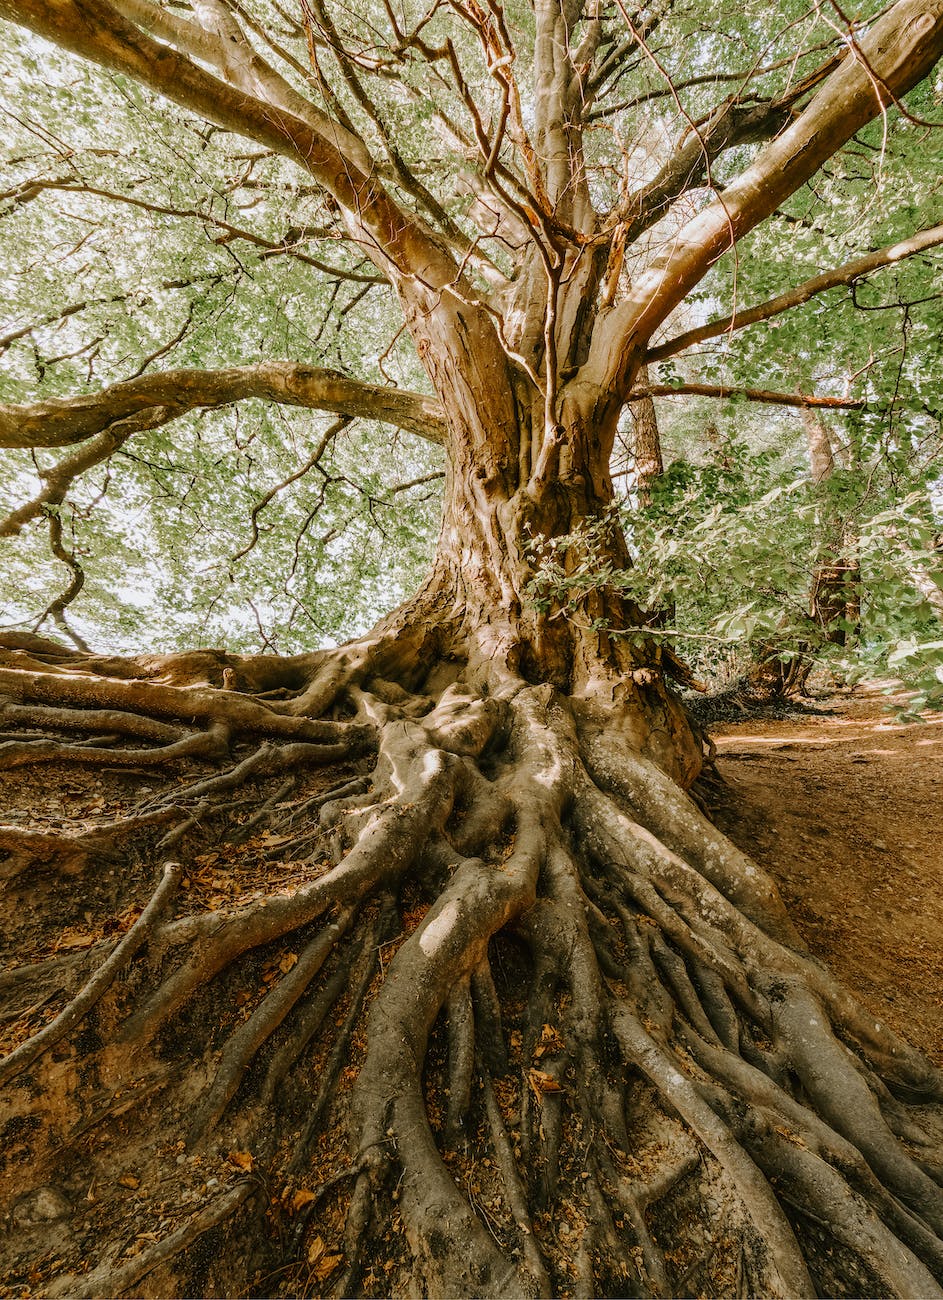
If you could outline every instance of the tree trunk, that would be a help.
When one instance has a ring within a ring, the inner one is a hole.
[[[655,482],[664,472],[664,466],[659,429],[654,401],[649,394],[632,403],[630,408],[632,424],[631,441],[635,468],[636,490],[639,506],[643,508],[650,507],[652,500],[652,488]],[[643,366],[639,373],[639,384],[645,388],[649,383],[648,366]]]
[[[630,435],[631,455],[634,467],[636,501],[640,510],[647,510],[652,506],[654,485],[664,472],[664,464],[659,426],[653,397],[647,394],[630,405],[631,430]],[[676,612],[674,602],[668,602],[646,613],[646,624],[651,627],[664,627],[675,624]],[[639,371],[638,382],[642,388],[650,385],[648,367],[644,366]],[[693,685],[693,679],[685,673],[683,680],[686,685]]]
[[[831,546],[833,554],[820,564],[814,575],[810,595],[810,617],[821,628],[826,640],[833,645],[846,646],[850,636],[858,635],[839,623],[851,624],[856,630],[860,617],[860,601],[856,589],[859,578],[856,531],[851,521],[839,522],[822,510],[821,528],[824,535],[833,539]],[[834,472],[836,462],[828,427],[820,415],[813,410],[804,410],[802,416],[807,435],[812,482],[817,485],[827,482]]]
[[[39,934],[47,949],[26,965],[20,955],[1,977],[17,1044],[0,1061],[7,1170],[1,1187],[19,1233],[5,1247],[8,1284],[49,1294],[430,1294],[434,1295],[937,1294],[943,1263],[939,1120],[943,1086],[937,1071],[853,1001],[804,949],[770,880],[708,823],[680,787],[698,771],[698,746],[663,678],[657,654],[614,634],[636,616],[614,592],[595,596],[583,620],[528,605],[533,544],[602,517],[609,499],[583,428],[563,429],[567,461],[553,489],[538,491],[529,455],[485,475],[452,472],[436,569],[417,597],[351,646],[283,660],[211,653],[127,660],[93,658],[32,638],[6,637],[0,672],[5,724],[23,735],[0,744],[0,773],[33,764],[83,764],[149,774],[135,806],[106,781],[105,811],[88,830],[0,830],[19,953]],[[469,436],[461,407],[447,414],[458,447]],[[607,533],[611,561],[624,562],[624,539]],[[112,917],[134,922],[118,941]]]
[[[588,527],[593,529],[592,564],[623,570],[630,562],[625,539],[612,510],[614,496],[607,463],[601,463],[597,446],[577,414],[559,435],[567,460],[546,486],[535,480],[542,412],[520,404],[523,411],[513,442],[515,458],[487,480],[463,452],[470,446],[461,409],[449,413],[456,448],[447,480],[442,526],[432,575],[415,601],[391,617],[391,627],[447,615],[447,650],[467,662],[475,680],[483,683],[505,672],[535,684],[548,683],[608,717],[619,717],[638,748],[686,786],[698,775],[702,750],[665,680],[676,662],[654,643],[642,646],[622,632],[642,627],[646,617],[614,588],[594,591],[564,617],[558,602],[548,610],[538,609],[532,585],[543,549],[556,539]],[[571,572],[585,557],[570,551],[565,564]]]
[[[860,621],[860,598],[857,592],[861,569],[857,558],[857,537],[853,522],[839,520],[823,504],[818,517],[819,534],[824,540],[824,559],[820,559],[812,573],[808,602],[808,617],[816,636],[790,659],[783,661],[772,647],[766,655],[761,654],[752,672],[752,681],[763,690],[780,697],[802,693],[812,670],[817,647],[824,643],[844,647],[849,639],[849,624],[856,629]],[[828,427],[819,413],[807,408],[801,413],[806,436],[811,482],[817,486],[827,483],[835,471],[836,460]]]

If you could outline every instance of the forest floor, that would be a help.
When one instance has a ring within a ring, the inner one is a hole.
[[[904,706],[906,696],[885,694],[880,682],[814,702],[815,713],[719,724],[709,728],[717,750],[717,767],[725,783],[712,814],[719,827],[774,876],[803,938],[873,1013],[943,1065],[943,716],[928,714],[922,723],[898,723],[888,705]]]
[[[816,711],[714,725],[711,730],[723,785],[713,787],[715,822],[774,875],[804,939],[874,1013],[943,1065],[943,716],[912,725],[897,723],[887,704],[905,702],[874,685],[813,702]],[[92,856],[91,871],[33,866],[21,871],[0,852],[0,991],[14,966],[58,955],[71,984],[79,983],[100,939],[127,931],[152,886],[149,861],[132,869]],[[23,830],[78,833],[145,810],[156,797],[189,785],[203,769],[189,761],[172,771],[50,763],[0,772],[0,820]],[[201,910],[269,890],[295,887],[300,864],[287,852],[292,837],[249,825],[250,809],[259,803],[248,784],[244,810],[233,806],[230,829],[241,842],[209,842],[190,861],[177,911]],[[135,1165],[119,1146],[106,1149],[98,1143],[95,1168],[111,1169],[114,1176],[88,1188],[88,1232],[128,1235],[122,1261],[151,1242],[137,1199],[158,1175],[143,1157]],[[221,1144],[216,1154],[189,1157],[159,1134],[155,1138],[173,1197],[157,1206],[164,1215],[202,1202],[250,1168],[252,1156]],[[9,1290],[0,1279],[0,1294],[31,1294],[63,1261],[42,1234],[60,1229],[58,1202],[44,1206],[38,1220],[31,1220],[37,1192],[20,1195],[29,1164],[29,1132],[7,1138],[0,1196],[16,1201],[19,1229],[42,1236],[45,1251],[26,1284],[17,1262]],[[49,998],[26,1006],[13,997],[0,1013],[0,1055],[55,1014],[63,990],[55,986]],[[307,800],[357,771],[356,764],[304,772],[291,798]],[[264,951],[253,968],[259,988],[291,969],[297,955]],[[70,1190],[89,1180],[79,1145],[69,1155],[80,1163],[56,1174]],[[226,1016],[247,1016],[258,991],[255,984],[236,993]],[[337,1259],[318,1237],[327,1267]],[[324,1157],[343,1164],[338,1151],[325,1147]],[[342,1133],[334,1128],[329,1142],[341,1146]],[[76,1237],[73,1255],[89,1247]],[[171,1218],[155,1225],[166,1236]]]
[[[813,710],[711,725],[722,784],[710,787],[711,813],[718,826],[774,876],[804,940],[878,1017],[943,1065],[943,716],[930,714],[922,723],[898,723],[890,706],[904,707],[906,696],[886,693],[878,682],[812,702]],[[119,770],[50,763],[0,773],[0,820],[31,830],[76,833],[140,808],[140,800],[193,781],[192,763],[179,772]],[[82,909],[82,892],[77,890],[69,905],[46,872],[23,897],[23,878],[8,883],[0,866],[0,967],[38,960],[52,952],[85,950],[100,937],[101,919]],[[273,862],[279,839],[265,832],[244,845],[202,855],[187,892],[221,903],[298,864]],[[303,782],[305,796],[350,774],[346,768],[314,770]],[[23,1036],[25,1024],[9,1013],[0,1018],[0,1054]],[[125,916],[111,914],[105,930],[124,931],[138,913],[135,907]]]

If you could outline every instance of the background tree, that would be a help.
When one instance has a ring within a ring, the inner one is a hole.
[[[779,6],[733,31],[698,6],[561,3],[290,8],[203,0],[173,11],[143,0],[1,0],[0,13],[24,28],[14,68],[22,146],[11,157],[8,221],[23,224],[30,313],[4,336],[13,365],[0,442],[20,455],[4,535],[27,538],[39,521],[70,581],[38,614],[66,628],[86,584],[86,548],[102,550],[113,575],[145,550],[194,551],[259,594],[195,601],[208,625],[220,603],[250,607],[258,635],[337,628],[346,592],[309,609],[318,559],[345,575],[335,530],[373,526],[419,552],[423,535],[388,506],[445,473],[441,524],[430,573],[416,593],[351,643],[284,656],[205,651],[114,657],[7,632],[0,679],[11,738],[0,745],[0,764],[89,763],[149,773],[137,802],[74,834],[3,829],[7,873],[26,899],[50,871],[63,932],[47,954],[2,976],[24,1039],[0,1062],[12,1159],[29,1129],[31,1189],[8,1183],[23,1234],[9,1250],[11,1280],[57,1294],[269,1289],[468,1294],[745,1292],[933,1295],[943,1266],[937,1071],[849,997],[806,952],[770,882],[704,820],[681,788],[698,775],[702,748],[665,676],[687,674],[625,592],[629,544],[618,522],[609,460],[640,370],[938,244],[942,231],[928,227],[742,312],[700,324],[688,296],[738,263],[745,242],[865,131],[903,137],[932,110],[928,77],[943,49],[943,5],[902,0],[872,21]],[[135,1191],[135,1245],[101,1237],[97,1209],[74,1216],[65,1253],[48,1258],[49,1227],[87,1179],[90,1132],[96,1181]],[[860,408],[862,398],[668,376],[650,391],[730,393],[801,407]],[[199,1179],[201,1165],[229,1152],[230,1183]],[[359,572],[362,609],[383,572],[367,554]],[[352,422],[379,422],[418,444],[382,445],[376,423],[351,438]],[[169,1208],[160,1180],[198,1203],[184,1218]],[[87,911],[93,942],[67,955],[76,920]],[[209,1263],[206,1233],[241,1244]],[[560,580],[533,597],[549,555]],[[165,590],[187,604],[187,582],[171,576]],[[191,889],[218,862],[223,884]],[[123,861],[121,873],[97,873],[103,854]]]

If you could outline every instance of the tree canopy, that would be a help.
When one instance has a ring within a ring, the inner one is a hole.
[[[617,5],[568,12],[570,104],[543,42],[558,40],[540,6],[358,6],[356,14],[313,4],[297,12],[211,5],[172,17],[146,5],[115,8],[126,36],[106,39],[105,11],[12,5],[10,14],[59,44],[8,27],[4,49],[7,134],[4,191],[4,451],[5,621],[38,628],[63,606],[82,637],[136,648],[220,641],[233,648],[303,649],[366,627],[414,588],[432,555],[443,465],[432,402],[404,414],[411,392],[432,393],[397,295],[397,271],[345,213],[337,182],[298,154],[304,132],[327,130],[344,166],[355,166],[467,279],[466,291],[500,324],[507,348],[524,370],[540,371],[544,324],[525,301],[527,287],[556,260],[582,275],[591,261],[611,316],[625,310],[644,268],[691,238],[691,224],[806,107],[869,16],[779,6],[746,19],[685,4],[622,12]],[[941,217],[938,77],[923,82],[907,101],[846,124],[824,172],[809,167],[784,196],[764,195],[765,220],[727,253],[699,252],[698,283],[675,292],[652,339],[652,381],[668,392],[694,385],[820,397],[867,412],[874,442],[905,460],[915,445],[927,466],[939,427],[936,276]],[[578,149],[582,212],[539,160],[557,130],[559,148]],[[396,411],[390,424],[368,389],[345,389],[340,377],[384,389]],[[85,424],[47,404],[87,396]],[[271,362],[337,374],[273,378]],[[284,140],[271,140],[274,110],[292,119]],[[124,406],[96,397],[136,380]],[[208,372],[181,394],[181,368]],[[710,422],[703,401],[688,420]]]

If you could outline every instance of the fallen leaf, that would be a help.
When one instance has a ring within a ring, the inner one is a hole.
[[[82,948],[92,946],[97,940],[97,936],[80,933],[67,928],[59,937],[55,946],[57,950]]]
[[[563,1051],[565,1047],[564,1041],[558,1031],[549,1024],[544,1024],[542,1028],[539,1043],[534,1055],[538,1058],[546,1053],[553,1054]]]
[[[132,1190],[137,1189],[140,1185],[140,1181],[136,1176],[129,1174],[125,1174],[117,1179],[119,1185]]]
[[[291,952],[284,955],[279,963],[278,969],[284,974],[289,973],[298,960],[298,954]]]
[[[315,1267],[315,1276],[318,1281],[324,1281],[335,1269],[343,1261],[343,1255],[339,1253],[329,1253],[324,1255]]]
[[[231,1151],[228,1156],[229,1163],[245,1171],[251,1171],[254,1164],[254,1158],[251,1153],[239,1151]]]
[[[554,1077],[546,1072],[532,1068],[528,1072],[529,1083],[539,1101],[544,1094],[560,1093],[564,1090]]]
[[[326,1248],[322,1238],[318,1235],[308,1244],[307,1255],[308,1264],[315,1267],[324,1255]]]
[[[292,1213],[296,1213],[306,1205],[316,1200],[317,1198],[315,1193],[307,1189],[299,1189],[294,1195],[291,1200],[290,1205]]]

